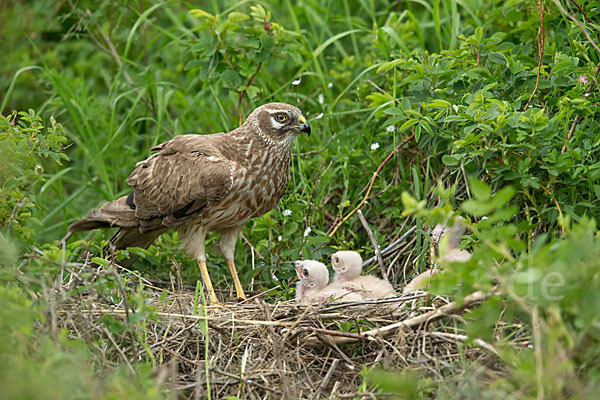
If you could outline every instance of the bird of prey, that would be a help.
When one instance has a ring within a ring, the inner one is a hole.
[[[212,305],[218,303],[206,265],[205,238],[207,231],[217,231],[221,236],[219,244],[232,276],[238,298],[246,298],[234,264],[234,253],[237,240],[244,224],[248,219],[260,216],[273,208],[286,190],[290,177],[290,163],[292,143],[301,132],[310,134],[310,126],[298,108],[284,103],[269,103],[254,110],[240,127],[229,132],[204,135],[192,134],[178,136],[151,149],[155,154],[138,163],[126,181],[133,188],[129,194],[89,212],[87,217],[70,225],[69,233],[91,230],[101,228],[120,227],[110,241],[110,246],[114,249],[133,247],[147,248],[159,235],[173,228],[179,231],[183,249],[197,260]],[[130,265],[135,260],[124,260],[121,264]]]
[[[324,303],[331,299],[338,301],[355,301],[364,299],[361,295],[342,288],[328,286],[329,277],[327,267],[323,263],[313,260],[299,260],[292,263],[296,271],[299,281],[296,286],[296,303],[301,304],[317,304]]]
[[[332,266],[335,272],[333,281],[331,287],[340,287],[360,293],[364,298],[373,299],[377,299],[392,296],[396,294],[391,284],[384,280],[371,275],[361,275],[363,259],[356,251],[339,251],[331,255]]]

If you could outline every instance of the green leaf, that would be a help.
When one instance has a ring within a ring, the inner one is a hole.
[[[443,155],[442,157],[442,161],[444,164],[445,165],[450,166],[454,166],[459,165],[460,161],[460,158],[455,155]]]
[[[468,182],[470,182],[470,189],[472,193],[475,198],[481,200],[488,200],[491,194],[491,190],[489,186],[483,182],[476,179],[472,179]]]
[[[501,53],[495,52],[493,52],[488,55],[488,56],[490,60],[491,61],[497,64],[506,65],[508,65],[508,61],[505,56]]]
[[[110,263],[109,261],[99,257],[92,257],[91,261],[96,264],[100,265],[104,267],[107,267]]]
[[[236,71],[228,69],[222,73],[220,77],[224,85],[227,87],[235,89],[242,85],[242,79]]]
[[[415,125],[420,121],[416,119],[408,119],[399,129],[400,133],[401,132]]]

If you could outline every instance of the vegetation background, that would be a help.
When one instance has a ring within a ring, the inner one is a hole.
[[[390,268],[390,280],[399,287],[429,266],[427,228],[457,210],[466,217],[472,233],[463,244],[474,251],[472,262],[452,266],[433,282],[432,291],[461,297],[478,289],[497,294],[466,318],[465,333],[492,341],[499,346],[506,373],[481,380],[480,365],[465,363],[447,368],[441,380],[422,373],[396,372],[392,380],[383,372],[365,373],[365,387],[411,397],[593,398],[600,396],[600,264],[597,229],[600,168],[599,65],[600,2],[584,0],[419,0],[189,1],[3,1],[0,7],[0,265],[0,398],[168,398],[170,389],[155,385],[152,359],[135,364],[135,374],[103,359],[97,343],[82,343],[54,325],[48,294],[53,281],[69,279],[64,263],[75,262],[85,245],[102,248],[103,233],[81,236],[63,249],[58,243],[70,224],[94,207],[129,192],[124,179],[153,146],[178,134],[232,130],[256,106],[275,100],[299,105],[310,121],[313,134],[295,141],[290,187],[277,208],[245,225],[244,238],[254,246],[238,246],[236,257],[242,282],[255,291],[281,285],[269,301],[292,298],[293,270],[288,262],[300,258],[326,259],[337,248],[354,248],[369,258],[375,251],[354,210],[361,208],[382,248],[415,225],[414,242]],[[178,236],[174,233],[162,236],[134,267],[146,278],[167,282],[178,270],[188,286],[201,279],[195,262],[178,251]],[[208,245],[215,287],[229,287],[227,269],[215,246]],[[152,313],[143,311],[143,289],[127,285],[131,303],[139,307],[139,319],[124,329],[135,332]],[[100,288],[120,301],[114,277],[108,275]],[[120,279],[136,283],[138,275],[125,273]]]

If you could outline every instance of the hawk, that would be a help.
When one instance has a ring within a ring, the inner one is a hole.
[[[129,194],[89,212],[86,218],[69,225],[69,234],[101,228],[120,227],[110,241],[110,246],[114,249],[133,247],[147,248],[161,234],[173,228],[177,229],[180,235],[183,249],[197,260],[212,305],[219,303],[213,288],[206,264],[205,237],[208,231],[217,231],[221,236],[219,244],[232,276],[238,298],[246,298],[235,267],[234,256],[236,242],[244,224],[248,219],[260,216],[273,208],[286,190],[290,177],[290,163],[292,143],[301,132],[310,134],[310,125],[297,107],[283,103],[269,103],[254,110],[240,127],[229,132],[204,135],[194,134],[180,135],[151,149],[155,154],[140,162],[126,180],[133,189]],[[132,264],[135,258],[120,262],[125,266]]]

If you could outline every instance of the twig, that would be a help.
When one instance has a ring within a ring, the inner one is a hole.
[[[558,0],[553,0],[554,2],[562,13],[570,19],[581,29],[591,45],[600,53],[600,48],[591,37],[588,32],[582,24],[575,18],[566,11],[562,5]]]
[[[575,0],[571,0],[572,4],[573,2],[579,10],[584,16],[584,17],[588,23],[592,23],[592,20],[588,17],[586,13],[583,9]]]
[[[472,198],[471,195],[469,187],[469,183],[467,177],[464,167],[464,165],[465,164],[461,163],[461,169],[464,181],[465,181],[465,186],[468,198],[470,199]]]
[[[252,250],[256,252],[256,253],[259,257],[260,258],[264,260],[264,257],[252,244],[245,236],[242,231],[242,233],[240,235],[242,239]]]
[[[332,140],[333,140],[337,137],[337,133],[333,135],[332,135],[324,145],[319,149],[306,152],[302,153],[292,153],[292,156],[296,156],[301,157],[309,155],[321,153],[322,152],[328,147]]]
[[[429,332],[428,335],[435,336],[443,338],[448,338],[459,341],[463,342],[467,341],[468,337],[467,335],[454,334],[450,333],[442,332]],[[501,357],[498,351],[494,346],[487,342],[478,338],[473,339],[473,343],[484,349],[489,351],[499,357]]]
[[[357,214],[368,236],[370,241],[373,246],[377,260],[379,264],[380,270],[384,279],[388,281],[387,271],[381,255],[381,251],[372,231],[361,210],[357,210]]]
[[[334,359],[326,375],[315,393],[311,396],[311,400],[315,399],[320,398],[322,392],[327,386],[340,361],[340,359]]]
[[[269,293],[281,288],[281,285],[278,285],[274,287],[256,294],[241,301],[239,304],[249,303],[251,301],[255,299],[263,296]]]
[[[221,317],[215,317],[176,313],[160,312],[155,312],[152,314],[164,317],[177,318],[193,320],[202,320],[229,323],[233,323],[253,325],[276,326],[281,326],[286,327],[294,324],[294,322],[278,321],[264,321],[258,320],[236,319]],[[83,313],[109,315],[123,315],[125,314],[124,310],[116,309],[118,310],[110,310],[102,309],[104,310],[92,309],[84,309],[79,312]],[[67,312],[67,310],[59,310],[63,312]]]
[[[262,66],[262,62],[259,62],[255,71],[251,77],[249,79],[246,85],[245,84],[245,89],[238,91],[238,102],[237,106],[238,110],[239,124],[241,126],[243,122],[243,117],[241,107],[242,100],[244,95],[245,94],[252,83],[255,77],[258,73]]]
[[[408,236],[416,230],[416,226],[413,226],[405,233],[399,238],[385,248],[381,253],[382,257],[385,257],[396,249],[400,243],[404,241]],[[362,267],[364,268],[374,262],[378,257],[374,256],[363,262]]]
[[[413,128],[412,134],[408,137],[401,143],[392,150],[384,160],[378,167],[376,171],[370,181],[365,195],[356,207],[344,217],[342,219],[331,231],[328,236],[332,237],[336,233],[340,226],[344,223],[358,210],[359,210],[366,201],[371,191],[375,181],[379,173],[383,167],[392,157],[398,150],[414,138],[415,134],[415,130]]]
[[[309,218],[313,200],[319,183],[323,176],[327,173],[331,166],[333,161],[332,160],[321,174],[321,172],[325,162],[324,161],[320,164],[318,172],[317,171],[318,176],[314,183],[309,200],[307,209],[305,213],[305,219],[304,232],[309,225]]]
[[[436,309],[409,319],[388,325],[384,327],[373,329],[359,334],[370,341],[375,341],[380,337],[387,337],[399,330],[416,327],[426,322],[432,322],[450,314],[454,314],[462,311],[473,304],[481,302],[492,296],[492,294],[488,294],[478,291],[467,296],[459,303],[455,301]],[[340,337],[332,337],[331,340],[338,345],[353,343],[359,339]],[[321,340],[317,338],[306,338],[302,343],[308,347],[319,347],[321,344]]]
[[[383,299],[373,300],[367,300],[352,302],[343,303],[330,306],[319,310],[321,312],[326,312],[336,310],[353,306],[366,305],[386,304],[388,303],[405,302],[411,300],[417,299],[425,296],[424,294],[422,295],[412,295],[408,297],[395,297]]]
[[[533,91],[524,108],[526,111],[537,90],[539,86],[542,64],[542,59],[544,51],[545,40],[544,31],[544,17],[543,8],[541,0],[537,0],[540,13],[540,26],[538,29],[537,41],[538,45],[538,68],[537,72],[536,83]]]
[[[366,341],[370,340],[358,333],[344,332],[331,330],[319,328],[309,327],[299,327],[298,330],[300,332],[311,332],[328,335],[329,336],[352,338],[358,340]]]
[[[116,342],[113,336],[108,330],[106,327],[102,326],[102,329],[106,336],[113,345],[121,357],[125,362],[131,373],[134,374],[135,372],[128,358],[120,347]]]

